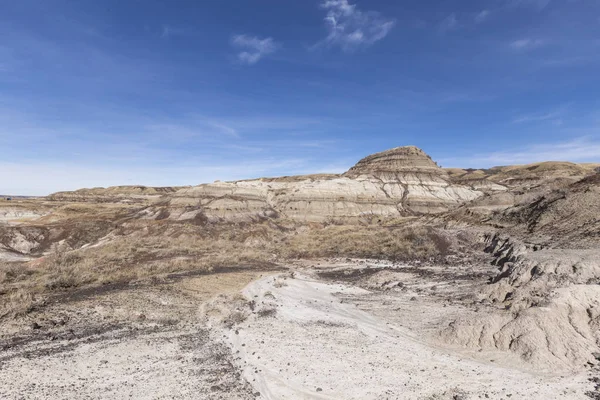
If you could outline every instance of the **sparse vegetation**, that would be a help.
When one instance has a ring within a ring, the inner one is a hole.
[[[375,226],[329,226],[322,229],[311,230],[304,233],[293,236],[287,241],[285,246],[280,249],[285,258],[306,258],[337,257],[368,258],[396,260],[404,260],[431,257],[447,253],[448,249],[447,241],[432,228],[415,227],[388,228]]]
[[[66,227],[55,228],[68,243],[75,243],[80,247],[73,250],[63,247],[33,262],[5,263],[0,266],[0,295],[3,299],[0,316],[22,315],[43,304],[48,297],[86,287],[126,283],[146,278],[181,272],[210,272],[216,269],[262,267],[283,264],[292,259],[308,259],[330,257],[376,258],[397,260],[430,257],[448,253],[448,242],[431,227],[403,227],[324,225],[282,227],[271,222],[237,225],[231,224],[199,226],[161,221],[134,221],[115,228],[107,237],[93,245],[81,248],[82,241],[72,239],[83,236],[78,225],[71,237],[65,233]],[[94,240],[101,235],[91,235]]]

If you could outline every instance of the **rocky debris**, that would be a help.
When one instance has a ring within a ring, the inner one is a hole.
[[[0,326],[0,399],[39,398],[107,399],[140,398],[250,400],[256,397],[253,390],[233,364],[233,355],[224,344],[219,331],[208,327],[201,318],[197,307],[215,295],[238,291],[260,273],[241,272],[230,275],[190,276],[158,285],[134,285],[110,292],[101,292],[64,302],[51,302],[48,307],[34,311],[25,318],[18,320],[3,320]]]

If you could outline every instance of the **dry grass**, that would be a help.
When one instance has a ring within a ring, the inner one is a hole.
[[[335,257],[376,258],[393,260],[431,257],[448,252],[448,243],[431,228],[399,228],[375,226],[299,226],[292,229],[284,229],[268,222],[244,225],[221,225],[206,227],[177,224],[138,221],[118,228],[108,242],[73,251],[60,251],[30,263],[6,263],[0,266],[0,317],[22,315],[45,302],[48,297],[82,288],[117,283],[124,283],[177,272],[198,271],[208,272],[218,269],[245,267],[272,266],[274,261],[283,264],[289,259]]]
[[[449,244],[445,239],[430,228],[422,227],[388,228],[377,226],[329,226],[322,229],[310,231],[291,237],[280,250],[282,255],[286,258],[310,258],[333,257],[372,258],[394,260],[402,260],[426,258],[447,253]]]

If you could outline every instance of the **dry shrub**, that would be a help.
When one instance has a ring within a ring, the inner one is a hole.
[[[37,302],[35,298],[36,296],[34,292],[31,288],[23,288],[14,290],[1,296],[2,300],[0,303],[0,320],[5,317],[17,317],[25,315],[32,311],[35,307]]]
[[[26,280],[31,278],[31,276],[35,274],[35,271],[23,263],[15,263],[0,263],[0,285],[4,285]]]
[[[0,300],[9,305],[5,308],[15,307],[15,312],[26,312],[37,298],[44,298],[54,292],[113,283],[121,283],[178,272],[199,271],[210,271],[241,267],[270,266],[275,258],[283,262],[288,259],[334,257],[345,257],[402,260],[430,257],[448,253],[450,243],[430,227],[399,227],[343,225],[298,225],[284,229],[269,222],[251,224],[219,225],[201,227],[181,224],[135,221],[122,226],[110,238],[108,242],[72,251],[59,251],[37,262],[35,266],[24,264],[8,264],[0,267]]]
[[[288,258],[352,257],[397,260],[402,260],[431,257],[449,252],[449,244],[445,239],[430,228],[416,227],[389,228],[377,226],[328,226],[322,229],[314,230],[292,237],[280,250],[283,255]]]
[[[215,268],[230,267],[267,261],[263,255],[236,242],[223,240],[215,240],[199,237],[181,236],[177,238],[158,236],[140,237],[120,237],[113,241],[102,246],[58,254],[48,258],[43,267],[46,273],[45,285],[50,290],[76,287],[94,283],[108,283],[128,281],[161,274],[185,271],[210,271]]]

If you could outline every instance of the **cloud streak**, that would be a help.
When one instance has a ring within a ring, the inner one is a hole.
[[[557,111],[543,114],[535,114],[525,115],[518,117],[513,120],[513,123],[520,124],[525,123],[538,122],[547,121],[551,121],[556,124],[560,124],[562,112]]]
[[[489,17],[491,13],[489,10],[483,10],[477,14],[474,19],[475,23],[480,24],[486,21]]]
[[[186,29],[179,28],[168,25],[163,25],[161,33],[161,38],[166,39],[167,39],[172,36],[184,35],[188,32],[187,31]]]
[[[256,36],[243,34],[239,35],[234,35],[231,40],[231,45],[241,51],[237,54],[237,59],[242,63],[249,65],[254,65],[264,57],[277,51],[281,46],[270,37],[262,39]]]
[[[551,1],[552,0],[511,0],[507,3],[509,7],[526,7],[535,9],[539,11],[543,10],[544,9],[548,6]]]
[[[462,157],[441,159],[440,162],[445,166],[482,168],[505,165],[526,164],[537,162],[550,161],[593,162],[600,162],[600,139],[589,137],[581,137],[569,141],[561,142],[532,145],[518,150],[508,150],[477,155],[470,157]]]
[[[545,41],[538,39],[525,38],[516,40],[510,43],[510,47],[514,50],[519,51],[526,51],[535,49],[545,45]]]
[[[328,47],[337,46],[346,52],[351,52],[361,48],[368,47],[381,40],[387,36],[396,24],[396,20],[384,17],[381,13],[373,11],[361,11],[355,4],[351,4],[346,0],[324,0],[319,6],[328,12],[324,20],[329,32],[328,36],[323,40],[315,45],[314,48],[326,46]]]
[[[457,17],[455,13],[452,13],[446,17],[440,24],[440,29],[442,32],[446,32],[451,31],[456,29],[460,26],[459,25]]]

